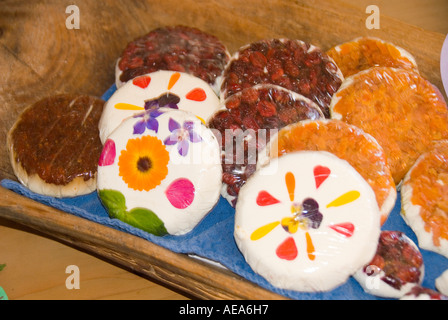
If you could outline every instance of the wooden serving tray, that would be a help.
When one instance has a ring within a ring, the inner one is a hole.
[[[32,6],[16,1],[4,1],[0,10],[0,83],[0,126],[1,130],[0,153],[0,179],[15,179],[6,148],[6,133],[22,110],[36,100],[55,93],[75,93],[101,96],[114,82],[114,67],[116,59],[129,41],[159,26],[182,24],[198,28],[215,35],[225,43],[231,53],[247,43],[264,38],[294,38],[309,42],[326,50],[335,45],[360,36],[375,36],[394,43],[410,51],[416,58],[421,74],[443,91],[440,75],[440,53],[445,35],[429,31],[382,16],[380,30],[368,30],[365,25],[366,9],[347,5],[347,1],[297,1],[279,0],[271,1],[249,0],[242,2],[237,0],[215,1],[174,0],[156,1],[92,1],[76,1],[80,11],[80,29],[67,29],[65,23],[68,16],[65,11],[69,4],[58,1],[34,1]],[[140,238],[52,208],[0,187],[0,216],[30,227],[129,268],[142,275],[163,282],[201,299],[283,299],[285,298],[262,288],[227,270],[184,255],[175,253]]]

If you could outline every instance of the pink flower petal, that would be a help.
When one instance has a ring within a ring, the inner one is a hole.
[[[105,143],[101,154],[99,160],[98,165],[101,166],[106,166],[111,165],[114,163],[116,155],[116,150],[114,141],[110,139],[107,139]]]
[[[193,183],[189,180],[185,178],[179,178],[171,183],[166,190],[165,193],[169,201],[175,208],[180,209],[184,209],[191,205],[194,199],[195,193],[195,189]]]
[[[178,143],[178,151],[181,156],[186,156],[188,154],[189,146],[189,142],[186,140],[180,140]]]

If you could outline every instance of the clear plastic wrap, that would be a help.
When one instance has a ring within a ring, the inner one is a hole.
[[[360,128],[373,136],[384,149],[395,183],[399,185],[404,176],[420,155],[431,147],[433,141],[448,138],[448,113],[447,106],[439,90],[432,84],[417,73],[408,70],[385,67],[374,67],[356,74],[346,79],[341,87],[333,97],[331,105],[331,118],[341,119]]]
[[[74,196],[94,191],[96,184],[97,165],[102,146],[98,132],[98,123],[103,109],[104,101],[99,98],[84,95],[62,94],[42,99],[24,110],[8,134],[8,145],[12,166],[16,175],[21,182],[35,192],[58,197],[63,196]]]
[[[396,187],[389,168],[387,165],[387,159],[383,149],[374,138],[357,127],[348,124],[342,121],[331,119],[332,120],[324,119],[320,120],[305,120],[288,126],[280,130],[277,136],[272,138],[268,147],[266,162],[273,158],[292,152],[305,150],[320,151],[327,151],[350,163],[365,179],[369,183],[376,195],[380,211],[382,225],[384,223],[394,207],[397,196]],[[264,161],[259,158],[259,164],[262,165]]]
[[[225,109],[219,111],[212,116],[208,124],[215,132],[221,141],[223,173],[223,195],[234,205],[240,188],[255,170],[259,150],[263,149],[270,138],[272,133],[276,133],[278,129],[301,120],[310,119],[322,119],[323,115],[319,108],[315,103],[301,95],[278,86],[264,84],[245,89],[229,97],[224,103]]]
[[[380,217],[375,195],[371,188],[358,172],[345,161],[328,152],[318,151],[299,151],[274,159],[256,171],[242,188],[235,210],[235,225],[234,229],[235,241],[248,263],[253,269],[276,287],[306,292],[329,291],[344,283],[349,277],[371,260],[376,251],[380,230]]]
[[[227,49],[218,38],[195,28],[180,25],[178,26],[166,26],[155,29],[129,43],[123,52],[116,66],[116,83],[118,87],[137,76],[160,70],[169,70],[189,73],[203,80],[213,87],[218,94],[221,81],[222,73],[229,60],[230,55]]]
[[[369,68],[378,66],[400,68],[418,72],[417,64],[414,58],[408,51],[389,42],[384,41],[380,39],[371,37],[360,37],[348,42],[335,46],[326,52],[336,63],[345,77],[348,77]]]
[[[448,200],[447,196],[448,192],[448,140],[438,141],[428,152],[422,154],[406,175],[401,188],[402,204],[402,215],[404,219],[410,226],[418,237],[420,247],[424,249],[436,252],[448,258]]]
[[[220,96],[224,99],[241,90],[257,84],[271,84],[278,85],[298,93],[310,99],[320,107],[325,117],[329,117],[329,106],[332,96],[343,82],[343,76],[336,64],[319,48],[299,40],[281,39],[269,39],[255,42],[242,47],[233,55],[224,72]]]

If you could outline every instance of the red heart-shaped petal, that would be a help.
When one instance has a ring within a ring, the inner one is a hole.
[[[197,101],[204,101],[206,98],[207,97],[205,92],[203,89],[199,88],[196,88],[187,93],[186,97],[188,100]]]
[[[297,257],[298,253],[298,251],[294,240],[293,237],[288,237],[287,239],[280,244],[276,250],[276,253],[279,258],[286,260],[293,260]]]
[[[314,172],[316,187],[316,189],[319,188],[322,183],[327,179],[331,172],[331,170],[327,167],[319,165],[314,168]]]
[[[256,202],[259,206],[266,206],[274,204],[281,202],[269,193],[268,192],[263,190],[264,191],[260,191],[257,197]]]
[[[354,226],[352,223],[346,222],[347,223],[342,223],[330,226],[330,228],[343,235],[347,237],[351,237],[353,235],[355,227]]]
[[[151,81],[151,77],[149,76],[141,76],[133,79],[133,84],[143,89],[147,88]]]

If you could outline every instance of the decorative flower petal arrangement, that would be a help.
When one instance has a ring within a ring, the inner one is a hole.
[[[360,268],[370,261],[375,251],[380,231],[380,214],[375,194],[370,186],[358,172],[347,162],[328,152],[316,151],[302,151],[286,154],[281,157],[272,159],[256,171],[242,188],[235,210],[234,239],[245,259],[254,271],[278,288],[311,292],[330,290],[343,283]]]
[[[152,109],[158,107],[167,107],[171,108],[178,109],[177,103],[178,104],[180,100],[178,96],[168,91],[157,98],[148,100],[146,100],[144,108],[132,104],[124,103],[117,103],[114,107],[121,110],[147,110]],[[199,102],[205,101],[207,97],[207,93],[201,88],[197,87],[190,90],[185,96],[186,99]],[[147,88],[151,82],[151,75],[145,75],[133,79],[132,83],[137,86],[143,89]],[[175,84],[180,80],[181,74],[178,72],[172,74],[168,82],[167,90],[171,90]]]
[[[189,142],[195,143],[203,141],[202,139],[194,130],[194,123],[191,121],[185,121],[182,126],[174,119],[170,118],[169,123],[169,128],[171,135],[167,137],[164,141],[165,145],[177,145],[178,152],[181,156],[185,156],[188,154],[189,146]]]
[[[283,219],[266,224],[257,229],[251,234],[250,239],[254,241],[258,240],[266,236],[277,226],[281,226],[286,232],[286,239],[277,247],[276,254],[280,259],[293,260],[297,258],[298,254],[298,249],[295,240],[293,236],[299,229],[305,231],[307,257],[311,260],[315,260],[315,249],[310,231],[313,229],[317,230],[320,228],[323,216],[319,209],[319,204],[314,198],[307,198],[300,202],[295,201],[295,194],[296,180],[293,172],[287,172],[285,176],[285,183],[289,194],[289,198],[291,202],[290,211]],[[353,190],[345,193],[335,199],[326,205],[327,208],[334,207],[338,207],[347,204],[356,200],[360,195],[359,191]],[[328,167],[318,165],[314,169],[315,186],[317,190],[325,180],[330,177],[331,171]],[[258,194],[256,200],[257,206],[272,206],[282,202],[264,190],[261,190]],[[329,228],[348,238],[354,234],[355,230],[353,223],[349,222],[330,225]]]

